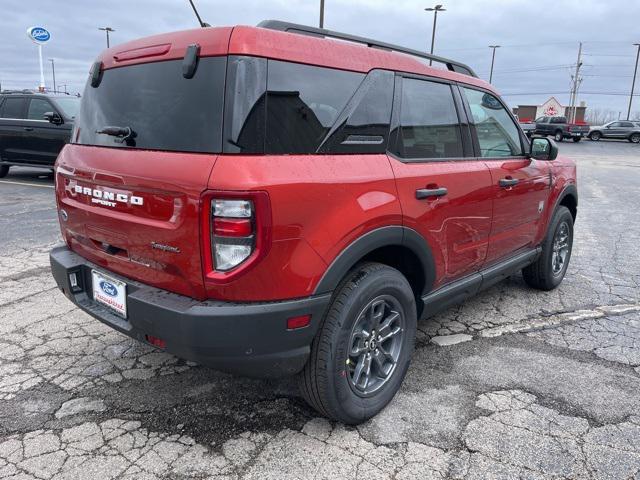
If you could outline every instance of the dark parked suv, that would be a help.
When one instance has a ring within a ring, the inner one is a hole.
[[[0,93],[0,177],[6,176],[11,165],[52,168],[60,151],[70,138],[74,119],[80,104],[80,99],[75,96],[38,94],[27,91],[16,91]]]
[[[270,21],[255,27],[200,28],[142,39],[108,49],[94,62],[70,144],[63,149],[56,164],[56,195],[64,244],[51,251],[52,272],[61,291],[82,310],[124,334],[190,360],[222,370],[253,376],[298,375],[303,396],[322,414],[345,423],[360,423],[379,412],[399,389],[411,360],[417,322],[521,270],[528,285],[547,291],[560,285],[570,260],[577,207],[576,166],[571,160],[559,157],[553,139],[527,138],[494,88],[458,62],[367,39],[299,25]],[[445,68],[430,67],[425,57]]]

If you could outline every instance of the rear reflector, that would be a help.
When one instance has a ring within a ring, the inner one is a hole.
[[[292,330],[306,327],[310,324],[311,316],[310,314],[306,315],[298,316],[287,319],[287,329]]]
[[[147,342],[154,346],[162,349],[166,348],[166,341],[157,337],[149,335],[145,335]]]

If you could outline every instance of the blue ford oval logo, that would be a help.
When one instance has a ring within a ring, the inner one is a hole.
[[[51,36],[49,31],[42,27],[34,26],[35,27],[30,27],[27,31],[28,36],[36,43],[45,43],[50,40]]]
[[[117,289],[114,285],[109,282],[102,280],[99,285],[103,292],[108,295],[112,297],[116,297],[117,295]]]

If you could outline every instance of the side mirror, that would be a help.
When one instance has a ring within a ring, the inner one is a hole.
[[[63,120],[61,116],[56,112],[45,112],[43,116],[45,120],[46,120],[53,124],[58,125],[62,124]]]
[[[549,138],[543,137],[534,137],[531,142],[531,157],[538,160],[542,160],[551,161],[556,159],[558,154],[558,148],[555,142]]]

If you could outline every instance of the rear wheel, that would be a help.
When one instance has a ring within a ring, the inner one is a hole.
[[[601,138],[601,133],[596,131],[594,132],[592,132],[589,136],[590,139],[594,141],[599,141]]]
[[[307,402],[323,415],[331,419],[348,424],[358,424],[374,416],[388,404],[399,389],[409,366],[415,337],[417,316],[413,292],[407,280],[399,271],[383,264],[367,263],[355,268],[341,284],[324,319],[323,323],[312,345],[310,358],[299,378],[302,393]]]
[[[557,130],[555,133],[554,138],[556,142],[562,142],[564,138],[564,135],[562,131],[561,130]]]
[[[632,133],[634,134],[630,135],[629,140],[631,143],[640,143],[640,133]]]
[[[8,174],[10,167],[9,165],[1,165],[0,168],[0,178],[3,178]]]
[[[573,236],[573,218],[570,211],[565,206],[559,206],[553,216],[543,243],[541,255],[535,263],[523,269],[522,273],[525,281],[531,287],[542,290],[551,290],[555,288],[562,282],[569,264],[572,250]]]
[[[575,142],[576,143],[581,141],[581,137],[574,137],[572,138],[573,142]]]

